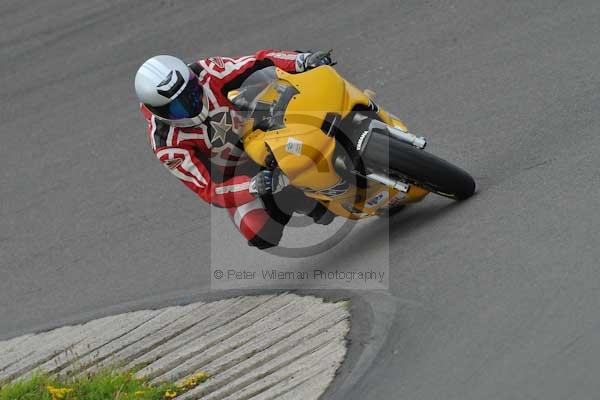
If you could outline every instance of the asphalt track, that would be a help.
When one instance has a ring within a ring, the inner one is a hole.
[[[260,48],[335,48],[340,72],[359,85],[377,90],[379,102],[402,117],[413,130],[430,138],[430,150],[472,171],[479,185],[478,195],[461,205],[433,198],[394,217],[389,231],[391,275],[387,306],[355,309],[354,353],[374,339],[363,321],[381,314],[380,342],[364,375],[353,377],[351,399],[589,399],[600,393],[600,273],[599,269],[600,175],[600,2],[593,0],[472,1],[327,1],[280,2],[188,1],[4,1],[0,5],[0,82],[1,92],[0,200],[0,337],[6,338],[29,331],[145,305],[183,302],[208,288],[209,211],[161,167],[148,149],[131,82],[139,62],[156,53],[172,53],[190,59],[213,55],[242,55]],[[356,231],[356,242],[370,247],[380,239],[370,229]],[[342,268],[356,262],[354,255],[341,251],[336,260]]]

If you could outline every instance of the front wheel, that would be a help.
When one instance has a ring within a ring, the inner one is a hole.
[[[389,165],[390,173],[399,175],[410,183],[442,196],[458,200],[463,200],[469,198],[474,194],[476,185],[474,180],[467,172],[456,166],[432,154],[408,144],[390,138],[389,143]]]

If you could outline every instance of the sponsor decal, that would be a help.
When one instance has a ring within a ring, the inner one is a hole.
[[[297,72],[301,72],[304,71],[305,67],[305,62],[308,53],[302,53],[298,55],[295,62],[296,70]]]
[[[369,108],[373,111],[377,112],[379,111],[379,107],[370,99],[369,100]]]
[[[236,192],[249,189],[251,183],[249,182],[245,182],[243,183],[226,186],[216,187],[214,191],[218,194],[223,194],[227,193]]]
[[[211,61],[216,65],[221,68],[225,68],[224,62],[222,58],[220,57],[211,57],[210,60]]]
[[[349,183],[343,180],[340,180],[334,185],[328,188],[324,189],[315,190],[307,187],[301,188],[304,192],[324,195],[328,197],[335,197],[346,193],[349,188]]]
[[[231,118],[228,112],[224,112],[210,117],[209,126],[210,124],[211,144],[212,146],[217,149],[223,146],[227,143],[233,140],[228,140],[228,135],[232,132],[232,128],[233,124],[228,122]]]
[[[171,71],[163,81],[158,85],[157,90],[158,94],[166,98],[170,99],[182,88],[185,83],[185,80],[179,71]],[[176,72],[174,77],[173,72]]]
[[[359,218],[361,218],[368,217],[370,214],[363,212],[359,209],[355,208],[353,203],[343,203],[342,206],[345,210],[351,213],[355,216]]]
[[[168,169],[172,169],[171,170],[176,168],[182,164],[184,160],[180,158],[175,158],[173,159],[169,159],[164,161],[163,163]]]
[[[368,131],[364,131],[359,138],[358,141],[356,148],[359,152],[361,150],[363,143],[368,133]]]
[[[298,56],[295,54],[286,53],[282,52],[272,52],[267,54],[267,56],[287,60],[293,61],[291,60],[296,60]]]
[[[390,199],[389,203],[390,207],[393,207],[398,205],[406,198],[406,194],[402,192],[400,192],[392,198]]]
[[[371,198],[366,202],[366,208],[373,208],[377,206],[382,203],[385,199],[387,199],[389,195],[387,191],[383,191]]]
[[[286,146],[286,152],[297,155],[300,155],[302,151],[303,143],[303,142],[296,139],[289,137]]]

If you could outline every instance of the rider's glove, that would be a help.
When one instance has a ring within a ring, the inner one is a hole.
[[[269,170],[262,170],[250,180],[249,193],[259,196],[276,193],[282,190],[284,187],[288,185],[289,181],[287,177],[277,169],[273,171]]]
[[[310,53],[302,53],[298,55],[297,66],[300,68],[297,68],[300,72],[312,69],[322,65],[336,65],[333,61],[331,56],[332,50],[327,51],[318,51]]]

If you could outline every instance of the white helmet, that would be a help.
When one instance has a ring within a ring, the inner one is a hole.
[[[140,101],[159,119],[164,121],[173,126],[186,127],[198,125],[205,120],[208,114],[208,102],[196,75],[183,61],[175,57],[166,55],[158,55],[145,61],[137,72],[135,78],[135,90]]]

